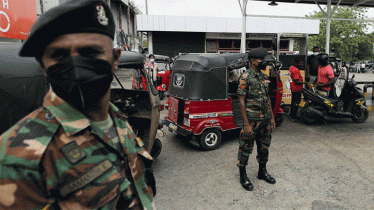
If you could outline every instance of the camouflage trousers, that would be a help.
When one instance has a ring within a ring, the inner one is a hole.
[[[257,154],[256,158],[259,163],[267,163],[269,154],[268,150],[270,146],[271,140],[271,130],[270,126],[271,126],[270,120],[263,120],[265,121],[249,122],[252,127],[254,134],[250,137],[240,134],[239,143],[238,157],[238,161],[237,166],[246,166],[248,163],[248,159],[253,150],[255,140],[256,142],[257,150]]]

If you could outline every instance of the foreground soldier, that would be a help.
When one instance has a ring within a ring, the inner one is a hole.
[[[113,40],[115,29],[114,19],[109,7],[104,0],[75,0],[61,5],[43,14],[34,25],[20,52],[21,56],[36,57],[45,71],[52,88],[45,97],[43,106],[27,116],[0,137],[0,209],[149,209],[153,209],[153,196],[155,192],[155,182],[150,169],[153,158],[143,149],[141,140],[135,136],[126,119],[116,107],[109,102],[112,71],[116,68],[121,53],[120,48],[113,50]]]
[[[248,52],[249,62],[249,69],[241,76],[237,93],[239,95],[239,99],[241,114],[243,118],[244,126],[240,135],[238,157],[238,165],[240,172],[240,182],[245,190],[253,191],[253,186],[246,174],[246,166],[248,163],[248,159],[253,150],[254,142],[256,140],[257,150],[257,160],[259,163],[258,179],[264,179],[267,183],[275,184],[276,180],[267,173],[266,167],[271,139],[271,132],[275,127],[275,123],[268,92],[269,84],[268,85],[269,79],[265,74],[261,72],[261,69],[265,69],[264,58],[267,54],[267,50],[263,48],[256,48]]]

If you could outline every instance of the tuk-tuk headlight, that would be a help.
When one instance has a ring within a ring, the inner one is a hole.
[[[190,119],[186,118],[184,118],[183,123],[185,126],[190,127]]]
[[[165,86],[167,85],[163,84],[160,86],[164,89],[167,87]]]

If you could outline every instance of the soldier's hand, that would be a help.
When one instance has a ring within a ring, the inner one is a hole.
[[[271,130],[273,131],[274,130],[276,126],[274,118],[271,118]]]
[[[252,127],[253,126],[244,126],[243,130],[241,132],[245,135],[251,137],[252,137],[254,133]]]

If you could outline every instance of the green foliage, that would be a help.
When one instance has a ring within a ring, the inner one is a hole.
[[[362,21],[351,21],[331,20],[330,29],[330,53],[334,53],[335,56],[340,58],[345,61],[354,61],[368,59],[372,59],[373,55],[373,34],[366,34],[366,32],[371,23]],[[367,8],[349,7],[338,7],[332,16],[332,18],[355,19],[369,19],[366,15],[367,11]],[[312,51],[313,46],[319,46],[323,53],[326,45],[326,30],[327,20],[322,19],[320,22],[320,34],[318,35],[309,37],[308,51]],[[307,17],[313,17],[324,18],[323,12],[315,12]]]
[[[146,39],[144,39],[143,42],[143,48],[147,48],[148,47],[148,43]]]

